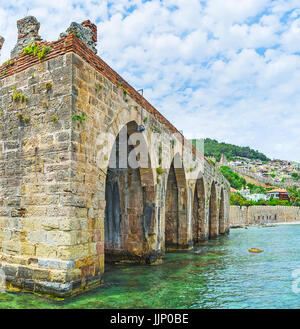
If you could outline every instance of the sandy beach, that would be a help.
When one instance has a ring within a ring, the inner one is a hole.
[[[243,228],[251,226],[260,226],[277,225],[300,225],[300,220],[295,221],[279,222],[273,222],[261,224],[254,224],[248,225],[250,224],[241,224],[231,225],[230,228],[232,229],[239,228]]]

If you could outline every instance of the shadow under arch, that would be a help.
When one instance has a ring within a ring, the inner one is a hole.
[[[226,232],[225,214],[225,205],[224,190],[225,189],[221,188],[221,193],[219,209],[219,228],[218,233],[221,234],[225,234]]]
[[[165,246],[166,250],[183,249],[189,248],[187,214],[187,187],[185,171],[180,155],[176,153],[171,163],[168,174],[165,205]]]
[[[218,234],[218,219],[217,215],[218,215],[217,195],[216,190],[216,186],[215,182],[212,182],[211,187],[210,193],[209,208],[209,221],[208,230],[209,236],[208,234],[209,239],[216,237]]]
[[[205,188],[204,181],[203,177],[196,179],[193,202],[192,223],[192,239],[194,244],[196,244],[201,241],[203,241],[206,239],[205,228],[205,202],[206,198],[205,193]]]
[[[153,255],[153,250],[155,235],[154,231],[155,225],[155,193],[154,178],[149,154],[147,152],[148,162],[147,167],[132,166],[129,156],[138,160],[139,155],[136,151],[136,145],[132,145],[131,137],[134,133],[138,133],[138,124],[134,121],[130,121],[120,130],[116,138],[110,154],[105,184],[105,202],[106,200],[104,227],[105,237],[105,260],[110,262],[121,261],[133,261],[139,263],[149,263],[155,261],[155,252]],[[144,136],[140,132],[138,137],[143,143]]]

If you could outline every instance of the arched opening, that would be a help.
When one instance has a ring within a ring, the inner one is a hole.
[[[199,178],[196,182],[194,194],[193,206],[192,221],[192,235],[193,243],[195,244],[201,241],[205,240],[205,191],[203,178]]]
[[[225,234],[225,229],[226,231],[225,225],[226,227],[225,218],[225,208],[224,191],[222,187],[221,192],[221,194],[219,210],[219,234]]]
[[[107,171],[105,187],[105,198],[106,202],[105,215],[105,261],[133,261],[141,263],[148,262],[152,250],[150,244],[149,237],[153,235],[155,211],[154,188],[153,175],[150,162],[148,164],[150,168],[140,168],[136,166],[132,167],[131,160],[133,155],[137,161],[140,156],[130,139],[133,133],[137,133],[137,124],[132,121],[122,128],[115,141],[110,155],[109,164]]]
[[[188,248],[189,244],[188,237],[187,212],[187,190],[186,185],[185,172],[183,167],[178,168],[178,155],[176,155],[171,164],[169,171],[167,183],[166,199],[165,206],[165,246],[167,250],[176,249],[181,249]],[[176,166],[173,164],[176,163]]]
[[[212,182],[210,195],[209,208],[209,239],[216,237],[218,234],[218,227],[217,208],[217,199],[215,182]]]

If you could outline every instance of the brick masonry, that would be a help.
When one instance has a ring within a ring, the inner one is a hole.
[[[35,56],[21,54],[12,58],[9,63],[0,67],[0,107],[2,119],[0,123],[0,265],[6,275],[8,286],[60,297],[66,297],[101,285],[105,268],[103,260],[115,262],[160,263],[166,250],[191,248],[195,243],[229,232],[229,184],[214,166],[210,165],[175,128],[148,102],[132,87],[103,61],[81,40],[73,34],[69,34],[54,42],[40,42],[40,48],[44,45],[50,46],[51,50],[42,61]],[[143,137],[149,149],[148,159],[151,164],[150,168],[130,169],[108,169],[110,157],[97,159],[97,154],[105,144],[110,155],[114,147],[100,138],[102,133],[110,133],[115,142],[125,126],[129,137],[141,127],[145,128]],[[184,158],[184,165],[181,169],[173,165],[178,157]],[[157,172],[157,161],[160,151],[164,166]],[[83,114],[87,120],[82,122],[74,120],[73,116]],[[94,26],[87,20],[84,26],[89,26],[96,43]]]

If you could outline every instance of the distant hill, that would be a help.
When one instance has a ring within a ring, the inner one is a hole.
[[[270,161],[270,159],[265,155],[256,150],[252,149],[248,147],[237,146],[232,144],[229,144],[222,142],[221,143],[214,139],[206,138],[204,141],[204,152],[205,156],[211,156],[215,157],[218,162],[223,153],[229,161],[237,157],[244,157],[253,160]]]

